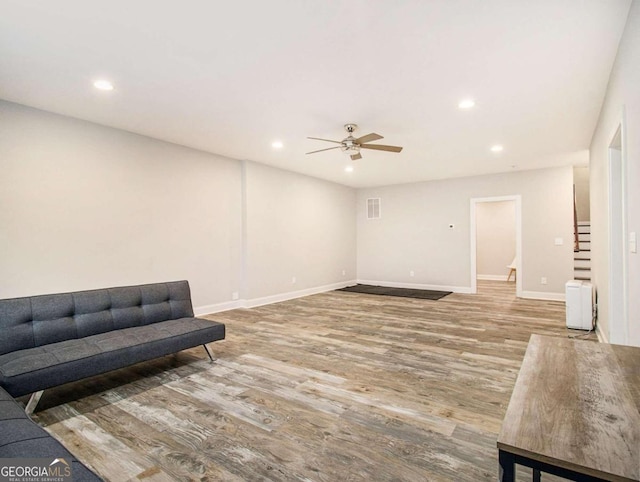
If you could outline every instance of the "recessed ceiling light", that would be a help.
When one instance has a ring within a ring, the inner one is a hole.
[[[345,171],[348,172],[352,172],[354,171],[354,167],[352,166],[347,166],[346,168],[345,166]]]
[[[275,141],[272,143],[272,147],[276,149],[281,149],[283,147],[283,143],[280,141]]]
[[[93,83],[94,87],[100,90],[110,91],[114,89],[114,87],[112,83],[106,80],[98,80]]]
[[[475,106],[475,101],[472,99],[464,99],[459,102],[458,107],[461,109],[469,109]]]
[[[495,145],[491,147],[491,151],[494,152],[499,152],[503,151],[503,146],[501,145]]]

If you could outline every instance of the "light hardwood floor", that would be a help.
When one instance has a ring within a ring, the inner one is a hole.
[[[209,316],[227,324],[227,340],[209,345],[217,358],[212,365],[202,347],[47,391],[34,418],[106,480],[337,481],[495,481],[497,477],[496,440],[530,334],[567,336],[563,303],[515,299],[514,283],[479,282],[479,295],[453,294],[437,301],[330,292],[248,310],[236,310]]]

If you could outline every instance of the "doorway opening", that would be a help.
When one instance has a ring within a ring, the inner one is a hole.
[[[609,264],[609,285],[608,289],[609,301],[609,342],[617,344],[627,344],[628,337],[627,312],[627,255],[625,247],[626,233],[626,213],[625,158],[623,148],[623,127],[621,123],[617,128],[608,147],[609,191],[609,251],[610,255]]]
[[[521,257],[521,246],[522,242],[521,227],[521,195],[514,195],[471,199],[470,254],[471,265],[470,274],[471,293],[477,293],[478,280],[492,280],[507,281],[511,273],[511,280],[515,275],[516,296],[521,298],[523,275]]]

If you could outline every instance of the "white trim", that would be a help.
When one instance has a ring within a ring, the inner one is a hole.
[[[499,281],[507,281],[508,277],[508,275],[496,275],[482,274],[478,274],[476,277],[477,280]]]
[[[248,300],[239,300],[204,306],[196,308],[193,312],[198,316],[236,309],[251,308],[289,300],[338,289],[357,284],[356,280],[350,280],[312,288],[289,292]]]
[[[477,293],[477,253],[476,218],[476,207],[477,203],[488,202],[515,201],[516,247],[516,296],[525,298],[522,288],[523,271],[522,268],[522,208],[521,195],[509,195],[503,196],[477,198],[470,198],[470,289],[469,293],[473,294]]]
[[[519,297],[526,299],[531,299],[551,301],[559,301],[564,302],[566,298],[565,297],[565,293],[538,292],[534,291],[523,291]]]
[[[627,345],[629,341],[629,329],[628,306],[629,301],[628,284],[628,241],[627,172],[627,158],[626,139],[627,135],[625,106],[623,105],[620,112],[620,122],[616,123],[612,133],[609,138],[609,143],[607,149],[607,197],[608,207],[607,211],[608,271],[608,296],[609,300],[608,319],[609,335],[614,343]],[[612,143],[619,131],[620,133],[619,166],[620,190],[618,194],[620,198],[620,222],[619,231],[621,240],[615,235],[613,222],[614,217],[613,192],[614,184],[612,176],[615,161],[612,155],[612,150],[618,150],[612,147]],[[620,271],[616,271],[616,265],[612,261],[612,252],[620,257]],[[612,286],[619,275],[622,286]],[[621,241],[620,245],[614,241]]]
[[[245,304],[244,308],[251,308],[285,301],[311,295],[335,290],[356,284],[356,280],[351,280],[349,281],[344,281],[327,285],[290,292],[283,293],[249,300],[243,300]]]
[[[286,301],[311,295],[335,290],[356,284],[364,284],[378,286],[401,288],[446,291],[465,294],[473,294],[470,287],[466,287],[443,285],[437,285],[414,283],[407,283],[386,281],[357,279],[322,286],[247,300],[238,300],[209,305],[201,306],[194,309],[194,315],[199,316],[237,309],[251,308]],[[521,298],[557,301],[565,301],[565,295],[556,293],[526,291],[522,293]]]
[[[476,294],[477,292],[477,236],[476,207],[477,202],[474,198],[470,199],[470,280],[471,293]]]
[[[202,306],[194,308],[194,312],[195,316],[200,316],[208,314],[231,310],[240,308],[244,308],[244,300],[236,300],[232,301],[209,305]]]
[[[437,285],[413,283],[407,283],[386,281],[374,280],[368,280],[358,279],[357,283],[377,286],[412,289],[434,290],[441,291],[449,291],[457,293],[462,293],[471,294],[471,288],[469,287],[452,286],[444,285]]]
[[[602,330],[601,325],[597,324],[596,325],[596,334],[600,343],[609,343],[609,342],[605,334]]]

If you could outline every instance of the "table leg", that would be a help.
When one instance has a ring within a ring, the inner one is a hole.
[[[532,482],[541,482],[541,473],[539,469],[535,469],[534,467],[533,472]]]
[[[513,454],[499,450],[499,482],[515,482],[515,458]]]

